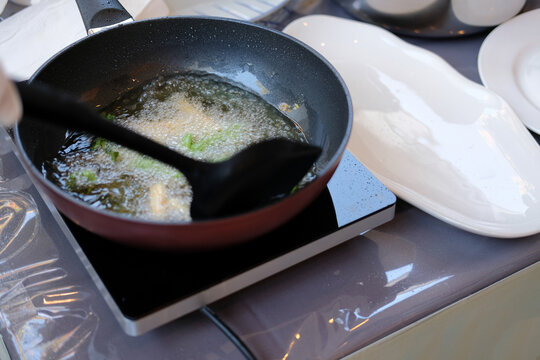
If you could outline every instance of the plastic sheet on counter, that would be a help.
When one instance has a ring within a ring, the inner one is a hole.
[[[23,359],[55,359],[72,358],[78,354],[91,352],[94,335],[99,323],[99,317],[92,309],[91,302],[92,294],[78,284],[65,267],[58,250],[51,238],[51,234],[45,225],[36,201],[36,191],[18,161],[13,151],[11,140],[4,130],[0,128],[0,317],[0,325],[4,330],[3,338],[13,356],[13,350]]]
[[[246,290],[240,294],[235,294],[215,304],[214,308],[236,333],[240,335],[259,359],[336,359],[352,354],[370,344],[389,335],[486,287],[535,262],[540,252],[538,237],[523,238],[520,242],[484,237],[459,230],[434,218],[426,218],[425,214],[410,205],[401,203],[396,218],[392,221],[346,242]],[[418,226],[428,221],[428,227]],[[440,236],[446,241],[437,241]]]

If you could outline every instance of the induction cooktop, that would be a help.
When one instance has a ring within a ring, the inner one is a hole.
[[[133,248],[104,239],[79,227],[68,219],[64,218],[73,236],[68,237],[114,315],[126,333],[134,337],[180,317],[286,269],[392,219],[394,215],[396,197],[367,170],[353,155],[346,151],[334,175],[321,195],[304,211],[286,224],[266,235],[242,244],[217,250],[196,252],[162,251]]]

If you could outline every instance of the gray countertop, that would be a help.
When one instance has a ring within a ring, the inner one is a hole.
[[[496,239],[475,235],[450,226],[398,199],[395,218],[388,223],[218,302],[211,306],[259,359],[332,359],[347,355],[532,264],[540,260],[540,235],[519,239]],[[0,331],[11,357],[55,359],[64,357],[102,359],[158,358],[163,359],[243,359],[241,353],[206,317],[196,312],[139,337],[130,337],[124,334],[66,239],[57,217],[32,186],[13,153],[7,135],[1,134],[0,150],[2,179],[0,195],[10,194],[10,199],[0,198],[2,215],[9,209],[10,219],[17,219],[23,208],[19,229],[0,227]],[[476,56],[486,33],[467,37],[441,40],[409,38],[405,40],[439,54],[465,76],[479,83]],[[346,13],[330,1],[324,1],[314,12],[349,17]],[[16,246],[3,242],[9,229],[20,244]],[[527,8],[540,7],[540,0],[528,2]],[[57,224],[45,227],[33,224],[36,218],[43,224]],[[26,234],[25,241],[17,238],[18,234]],[[25,262],[18,261],[24,253]]]

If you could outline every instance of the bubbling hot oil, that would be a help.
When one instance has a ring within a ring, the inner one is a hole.
[[[260,97],[210,75],[183,74],[167,78],[158,78],[137,89],[131,91],[104,108],[104,114],[112,120],[190,157],[207,161],[218,161],[226,159],[249,145],[268,139],[281,137],[297,141],[306,141],[301,129]],[[175,169],[106,140],[79,133],[74,133],[69,136],[58,155],[43,165],[43,173],[60,187],[94,207],[131,215],[143,219],[169,221],[190,221],[191,188],[185,177]]]

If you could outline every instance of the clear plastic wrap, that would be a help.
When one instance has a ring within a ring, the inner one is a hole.
[[[58,236],[54,229],[49,230],[41,214],[43,208],[36,203],[43,202],[39,195],[22,168],[13,151],[13,144],[4,129],[0,129],[0,302],[0,324],[4,341],[10,354],[26,359],[51,359],[80,358],[92,348],[93,337],[99,323],[99,317],[92,310],[90,301],[91,295],[81,287],[66,268],[55,243],[51,240],[51,235]]]

